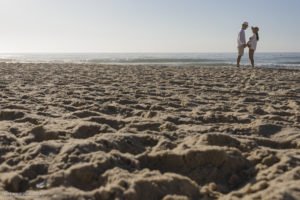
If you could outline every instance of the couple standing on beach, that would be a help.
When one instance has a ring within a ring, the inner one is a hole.
[[[244,50],[247,46],[249,49],[249,58],[251,62],[252,67],[254,68],[254,53],[256,49],[257,43],[258,39],[259,41],[259,37],[258,33],[259,29],[258,27],[252,27],[253,36],[251,37],[247,43],[246,42],[245,30],[248,28],[248,22],[244,22],[242,25],[242,28],[238,35],[238,40],[237,38],[238,46],[238,50],[237,67],[241,66],[240,65],[240,60],[244,53]]]

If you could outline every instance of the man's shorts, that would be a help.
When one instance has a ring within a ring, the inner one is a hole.
[[[238,47],[238,54],[239,56],[243,56],[244,54],[244,49],[246,49],[242,46],[240,47]]]

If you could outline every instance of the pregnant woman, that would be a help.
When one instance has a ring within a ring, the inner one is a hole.
[[[254,53],[256,49],[257,43],[258,39],[259,41],[259,37],[258,33],[259,29],[258,27],[252,27],[253,36],[251,36],[247,44],[247,45],[249,48],[249,56],[251,63],[251,64],[254,69]]]

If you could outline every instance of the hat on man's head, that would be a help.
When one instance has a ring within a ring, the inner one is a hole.
[[[247,25],[248,27],[248,22],[244,22],[243,25]]]

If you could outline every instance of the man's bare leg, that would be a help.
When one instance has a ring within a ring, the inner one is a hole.
[[[242,56],[238,56],[237,61],[237,67],[240,67],[240,61]]]

